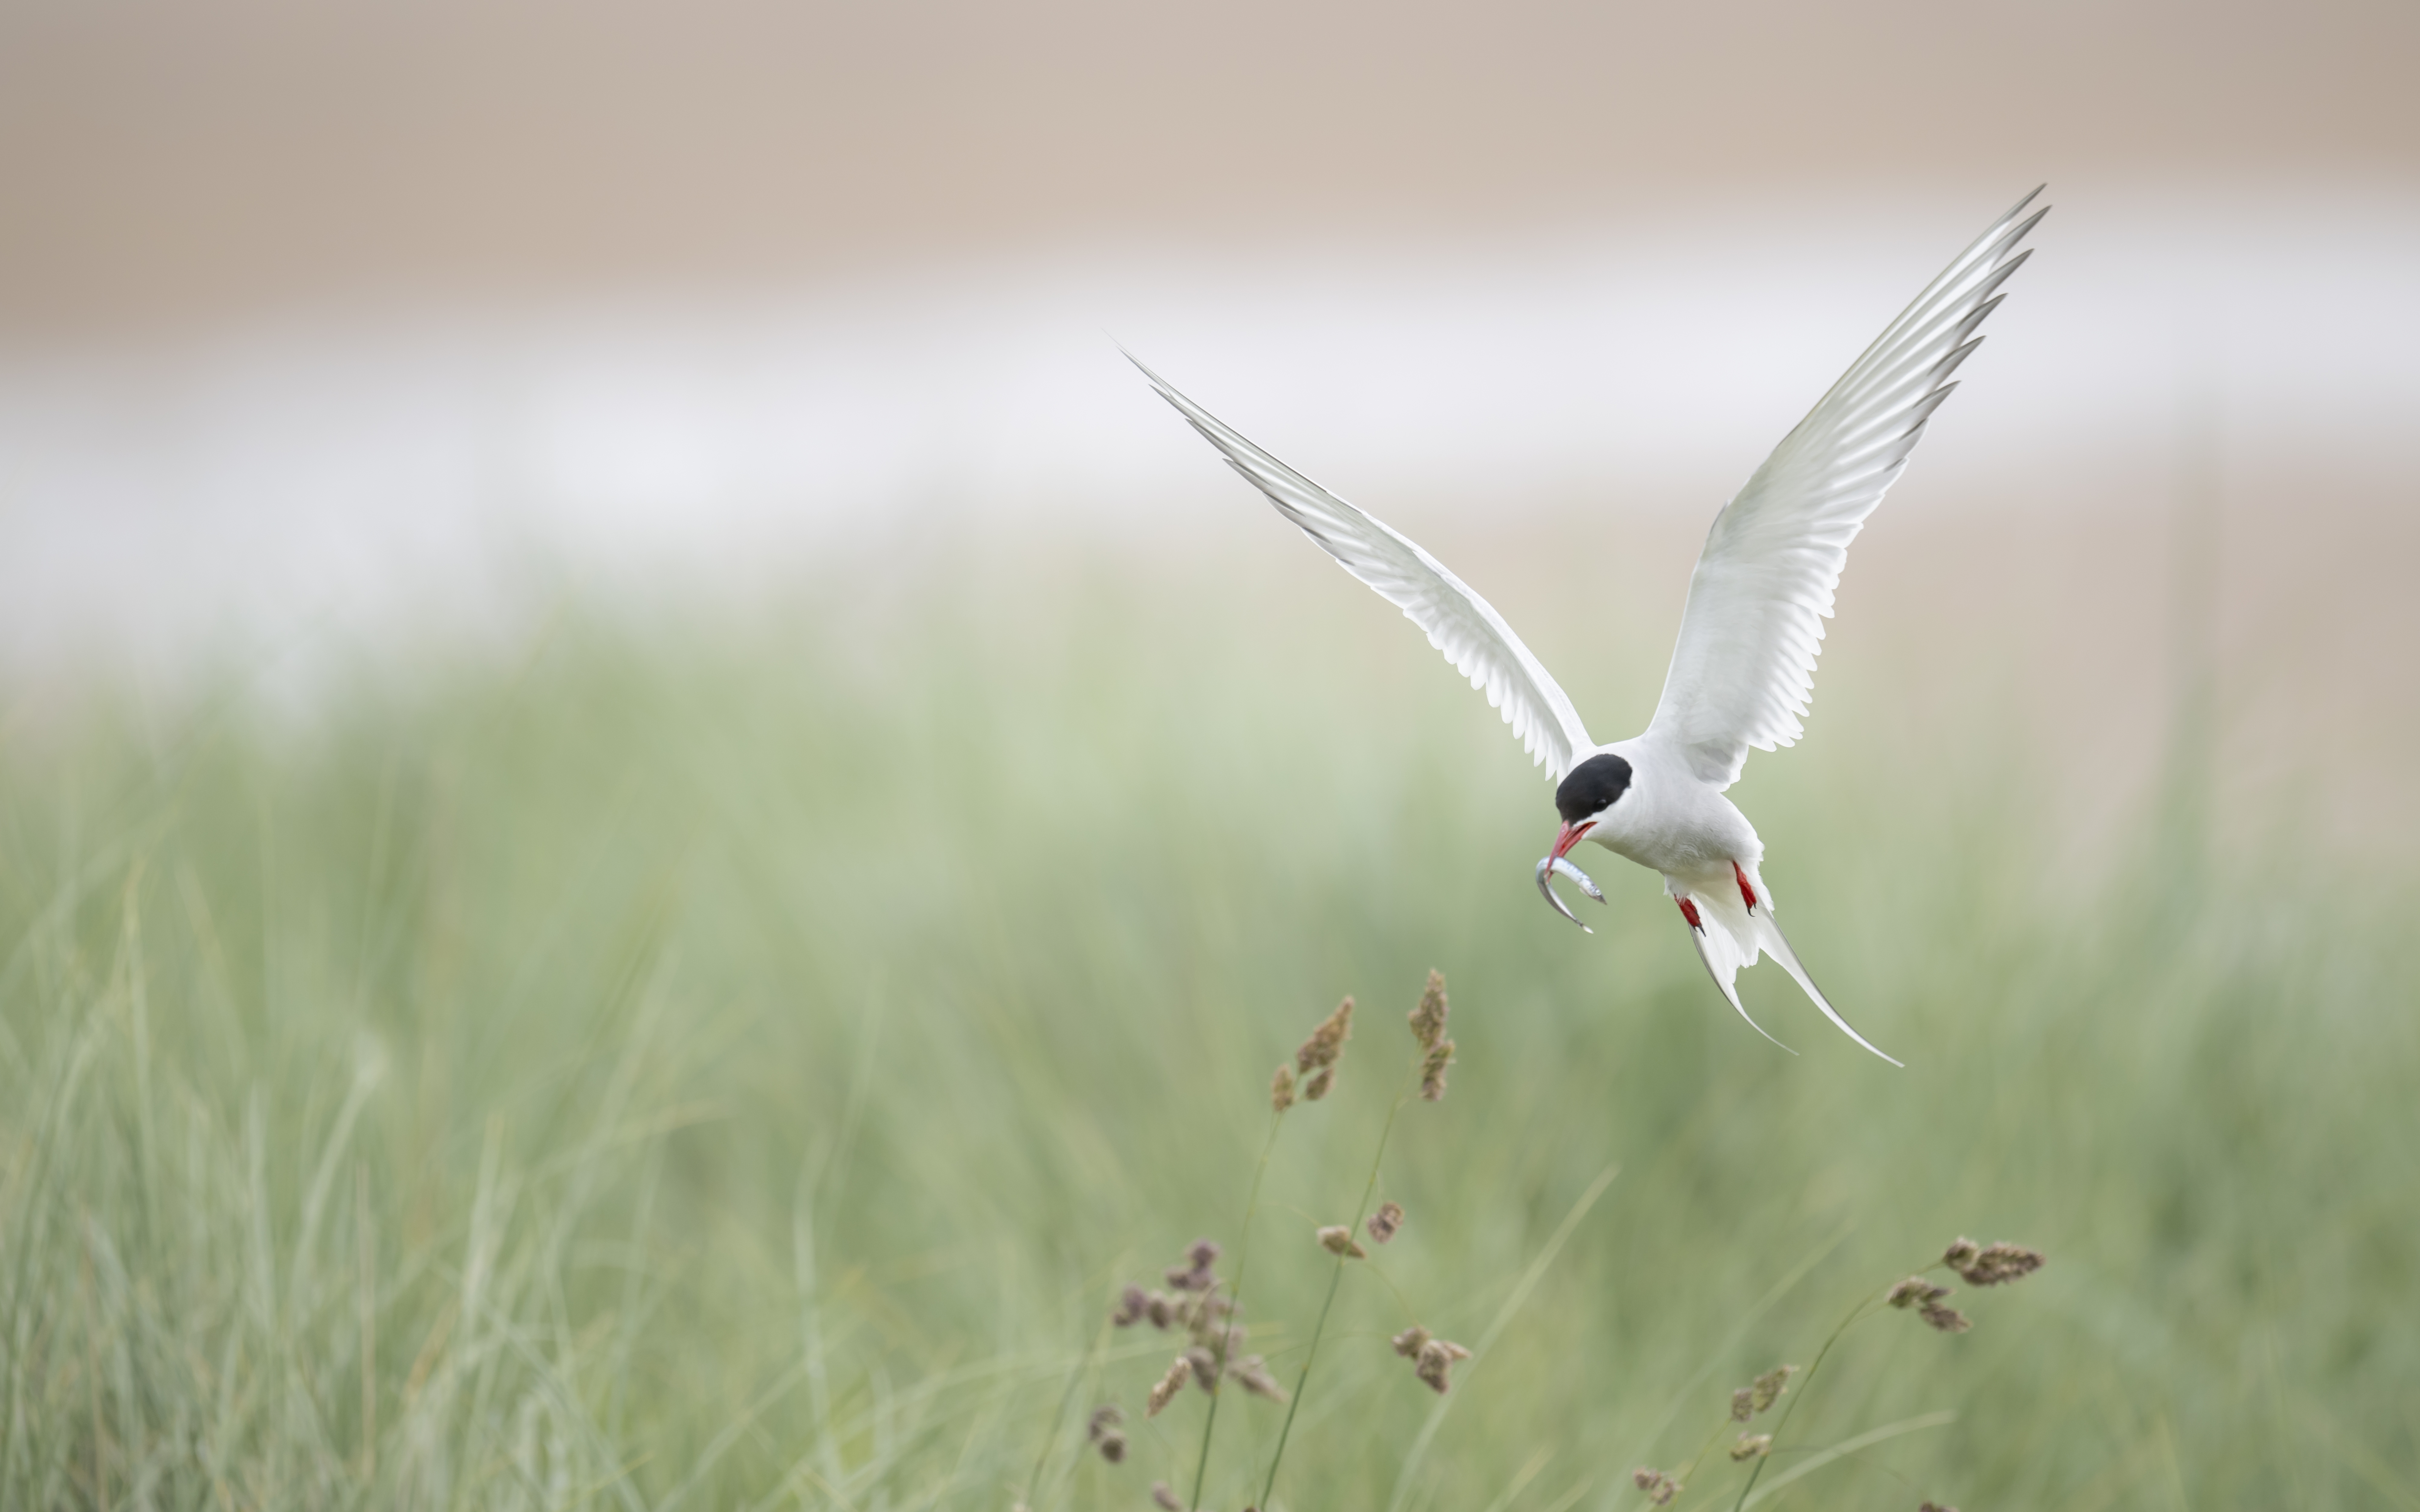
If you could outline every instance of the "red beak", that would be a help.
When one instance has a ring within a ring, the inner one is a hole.
[[[1561,825],[1549,856],[1554,859],[1562,858],[1586,834],[1594,825],[1592,821],[1575,825],[1566,822]]]

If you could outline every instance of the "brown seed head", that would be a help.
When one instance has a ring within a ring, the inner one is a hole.
[[[1183,1504],[1165,1481],[1156,1481],[1151,1488],[1151,1500],[1161,1512],[1187,1512]]]
[[[1421,1349],[1430,1340],[1431,1335],[1425,1328],[1416,1324],[1392,1338],[1392,1347],[1399,1355],[1408,1358],[1416,1358]]]
[[[1270,1088],[1270,1100],[1273,1112],[1281,1114],[1293,1105],[1296,1098],[1295,1070],[1291,1064],[1280,1063],[1273,1073]]]
[[[1105,1404],[1094,1411],[1088,1423],[1088,1436],[1091,1441],[1097,1443],[1123,1423],[1123,1412],[1115,1404]]]
[[[1418,1006],[1407,1015],[1410,1026],[1419,1043],[1425,1049],[1434,1047],[1443,1033],[1450,1010],[1444,978],[1432,968]]]
[[[1730,1415],[1731,1421],[1743,1423],[1748,1422],[1754,1414],[1753,1393],[1750,1388],[1739,1388],[1734,1391],[1731,1397]]]
[[[1438,1394],[1443,1394],[1449,1390],[1449,1373],[1452,1364],[1468,1357],[1469,1351],[1462,1346],[1441,1339],[1431,1338],[1419,1347],[1415,1363],[1416,1376]]]
[[[1447,1091],[1446,1070],[1454,1060],[1455,1043],[1450,1039],[1442,1039],[1429,1048],[1422,1065],[1420,1093],[1423,1101],[1441,1102]]]
[[[1365,1227],[1374,1242],[1381,1244],[1388,1242],[1400,1229],[1404,1216],[1403,1208],[1392,1200],[1383,1204],[1367,1219]]]
[[[1205,1392],[1214,1392],[1220,1372],[1218,1359],[1209,1348],[1197,1345],[1187,1350],[1184,1358],[1190,1369],[1197,1384]]]
[[[1186,1319],[1188,1333],[1195,1344],[1209,1347],[1222,1359],[1231,1345],[1248,1336],[1249,1329],[1233,1319],[1233,1305],[1214,1295],[1204,1295],[1198,1299],[1189,1310]]]
[[[1192,1365],[1187,1357],[1178,1356],[1160,1381],[1155,1383],[1147,1397],[1146,1417],[1156,1417],[1180,1391],[1193,1373]]]
[[[1772,1407],[1778,1397],[1786,1392],[1788,1381],[1797,1368],[1794,1365],[1783,1364],[1758,1377],[1752,1384],[1751,1405],[1754,1412],[1761,1413]]]
[[[1118,1304],[1111,1316],[1112,1325],[1122,1328],[1129,1326],[1146,1317],[1149,1305],[1149,1297],[1140,1286],[1130,1284],[1124,1288]]]
[[[1939,1504],[1928,1500],[1920,1504],[1919,1512],[1958,1512],[1957,1507]]]
[[[1318,1070],[1334,1066],[1350,1033],[1354,1001],[1348,995],[1327,1018],[1322,1022],[1297,1050],[1296,1062],[1298,1070],[1307,1074]]]
[[[1323,1100],[1332,1088],[1335,1078],[1335,1067],[1322,1066],[1302,1078],[1299,1084],[1299,1095],[1304,1102],[1315,1102]]]
[[[1331,1253],[1342,1257],[1357,1258],[1366,1257],[1366,1252],[1352,1237],[1351,1230],[1343,1226],[1327,1226],[1317,1229],[1316,1236],[1319,1243]]]
[[[1176,1315],[1176,1304],[1163,1292],[1155,1290],[1147,1294],[1144,1315],[1155,1327],[1163,1331],[1170,1327]]]
[[[1680,1483],[1665,1473],[1645,1466],[1633,1472],[1634,1484],[1644,1492],[1651,1503],[1658,1506],[1668,1504],[1681,1489]]]
[[[1188,1249],[1187,1257],[1197,1271],[1208,1271],[1221,1255],[1221,1248],[1216,1242],[1205,1237],[1198,1240]]]
[[[1106,1461],[1111,1464],[1121,1463],[1125,1458],[1127,1443],[1122,1432],[1111,1430],[1100,1436],[1097,1442],[1098,1452]]]
[[[1239,1364],[1230,1367],[1230,1373],[1248,1393],[1282,1403],[1289,1399],[1289,1395],[1268,1372],[1261,1355],[1246,1356]]]
[[[1746,1435],[1742,1434],[1729,1451],[1730,1457],[1733,1461],[1743,1461],[1761,1457],[1770,1452],[1772,1438],[1770,1434]]]
[[[1943,1261],[1952,1269],[1962,1272],[1975,1261],[1981,1252],[1981,1246],[1972,1239],[1962,1236],[1951,1242],[1944,1252]]]
[[[1970,1285],[1987,1287],[2012,1282],[2040,1268],[2045,1260],[2040,1252],[2002,1241],[1982,1248],[1968,1257],[1964,1265],[1952,1264]]]
[[[1919,1308],[1919,1315],[1927,1324],[1938,1331],[1948,1334],[1961,1334],[1972,1327],[1971,1320],[1959,1311],[1935,1301],[1926,1301]]]
[[[1912,1275],[1896,1284],[1886,1295],[1885,1300],[1889,1305],[1903,1309],[1933,1302],[1949,1294],[1949,1288],[1935,1285],[1920,1275]]]

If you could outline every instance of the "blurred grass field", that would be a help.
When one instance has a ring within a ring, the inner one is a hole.
[[[1753,761],[1742,792],[1799,953],[1900,1072],[1831,1033],[1770,964],[1744,985],[1793,1059],[1742,1026],[1712,991],[1653,879],[1603,856],[1592,938],[1550,917],[1529,886],[1551,808],[1490,713],[1348,587],[1250,632],[1206,621],[1195,594],[1100,569],[1032,588],[848,589],[751,628],[568,610],[522,653],[408,671],[370,666],[298,715],[243,694],[164,717],[128,701],[13,729],[0,761],[0,1503],[12,1506],[1143,1508],[1153,1479],[1188,1486],[1204,1396],[1141,1417],[1168,1340],[1103,1327],[1118,1284],[1152,1280],[1201,1234],[1233,1246],[1275,1066],[1342,994],[1363,1013],[1335,1096],[1288,1115],[1272,1165],[1249,1282],[1254,1349],[1290,1381],[1328,1271],[1311,1230],[1347,1219],[1410,1041],[1399,1025],[1432,966],[1450,982],[1460,1056],[1449,1099],[1402,1115],[1383,1185],[1411,1214],[1403,1238],[1346,1279],[1273,1505],[1548,1512],[1638,1506],[1631,1467],[1684,1459],[1751,1374],[1811,1353],[1838,1315],[1965,1234],[2040,1245],[2051,1265],[2017,1288],[1960,1296],[1978,1326],[1947,1338],[1890,1314],[1853,1334],[1803,1399],[1773,1472],[1878,1427],[1954,1412],[1792,1481],[1773,1507],[2420,1507],[2420,1224],[2412,880],[2281,848],[2179,876],[2152,793],[2083,862],[2053,822],[2055,752],[1981,716],[1923,751],[1858,733],[1895,696],[1887,665],[1830,665],[1807,746]],[[1433,1396],[1385,1344],[1409,1319],[1476,1343],[1574,1212],[1579,1216],[1492,1348]],[[1249,1504],[1282,1410],[1226,1400],[1203,1505]],[[1115,1468],[1081,1451],[1085,1412],[1121,1402],[1133,1449]],[[1581,702],[1608,729],[1652,699],[1645,680]],[[1682,1504],[1728,1505],[1741,1471],[1704,1470]]]

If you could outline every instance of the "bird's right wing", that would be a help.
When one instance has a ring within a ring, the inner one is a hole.
[[[1402,609],[1504,717],[1531,757],[1558,781],[1592,744],[1568,697],[1493,608],[1416,543],[1285,465],[1178,392],[1128,353],[1157,392],[1243,475],[1346,570]]]

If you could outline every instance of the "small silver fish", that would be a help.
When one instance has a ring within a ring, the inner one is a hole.
[[[1593,932],[1573,913],[1550,886],[1551,875],[1560,874],[1575,882],[1592,900],[1604,904],[1606,900],[1600,888],[1587,874],[1565,857],[1550,856],[1541,858],[1536,871],[1536,883],[1541,893],[1558,912],[1588,933]]]

